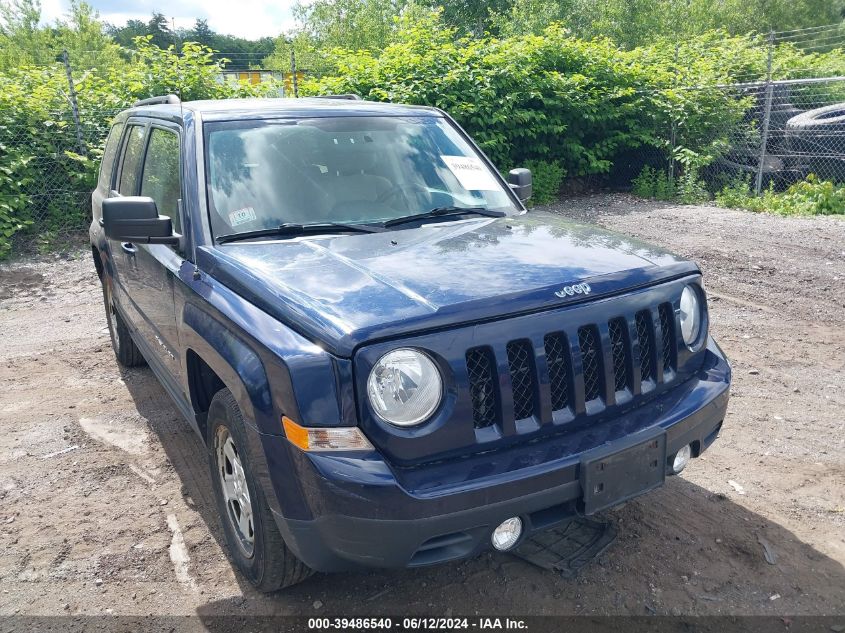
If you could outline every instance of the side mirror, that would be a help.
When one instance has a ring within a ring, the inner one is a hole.
[[[101,223],[108,239],[139,243],[164,244],[177,244],[180,238],[173,234],[172,222],[169,217],[159,215],[153,198],[128,196],[104,199],[102,203],[102,216]]]
[[[508,181],[509,185],[521,202],[525,202],[532,196],[533,190],[533,181],[531,171],[525,168],[517,168],[509,171],[508,176]]]

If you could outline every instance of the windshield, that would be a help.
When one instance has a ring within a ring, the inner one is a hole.
[[[364,117],[358,116],[305,119],[208,123],[206,127],[206,163],[211,226],[216,236],[269,229],[285,224],[378,223],[443,207],[470,207],[513,213],[520,211],[493,172],[455,128],[441,117]]]

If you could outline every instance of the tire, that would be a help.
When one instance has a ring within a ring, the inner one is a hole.
[[[841,132],[845,127],[845,103],[839,103],[807,111],[793,117],[787,121],[786,127],[795,130],[807,130],[820,131],[823,129],[835,129]]]
[[[222,389],[215,394],[209,407],[208,428],[209,462],[214,493],[230,555],[238,569],[257,590],[268,593],[302,582],[314,573],[288,549],[279,531],[262,490],[255,480],[246,449],[246,432],[242,415],[236,400],[228,389]]]
[[[109,280],[103,279],[102,284],[105,311],[113,350],[118,361],[121,365],[128,368],[141,366],[147,363],[131,337],[130,333],[122,317],[116,308]]]
[[[804,112],[790,119],[786,123],[785,137],[788,149],[804,167],[806,171],[811,171],[823,178],[830,178],[836,180],[845,180],[845,161],[840,157],[845,149],[845,103],[840,103]]]

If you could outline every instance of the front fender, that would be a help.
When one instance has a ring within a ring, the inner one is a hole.
[[[190,349],[211,368],[235,397],[245,420],[249,444],[246,448],[254,474],[262,488],[270,506],[276,513],[299,518],[310,516],[300,484],[293,475],[292,452],[300,450],[278,437],[283,434],[281,415],[287,415],[304,424],[335,426],[354,419],[355,411],[352,393],[351,362],[347,359],[338,359],[248,302],[206,273],[195,275],[195,268],[187,262],[178,273],[182,282],[177,292],[176,302],[185,371],[183,382],[189,392],[187,353]],[[201,429],[203,420],[197,419]]]

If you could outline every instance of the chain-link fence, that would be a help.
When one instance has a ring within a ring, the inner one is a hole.
[[[705,135],[688,144],[684,137],[684,120],[673,121],[667,126],[663,143],[645,147],[618,161],[610,181],[613,186],[625,187],[627,183],[640,183],[640,193],[660,198],[678,197],[678,187],[683,185],[684,174],[698,182],[701,197],[711,196],[727,186],[747,185],[749,191],[758,195],[769,189],[778,191],[813,174],[817,179],[845,183],[845,77],[832,77],[712,86],[679,87],[686,91],[719,91],[728,101],[740,104],[741,116],[725,116],[722,124],[709,124]]]

